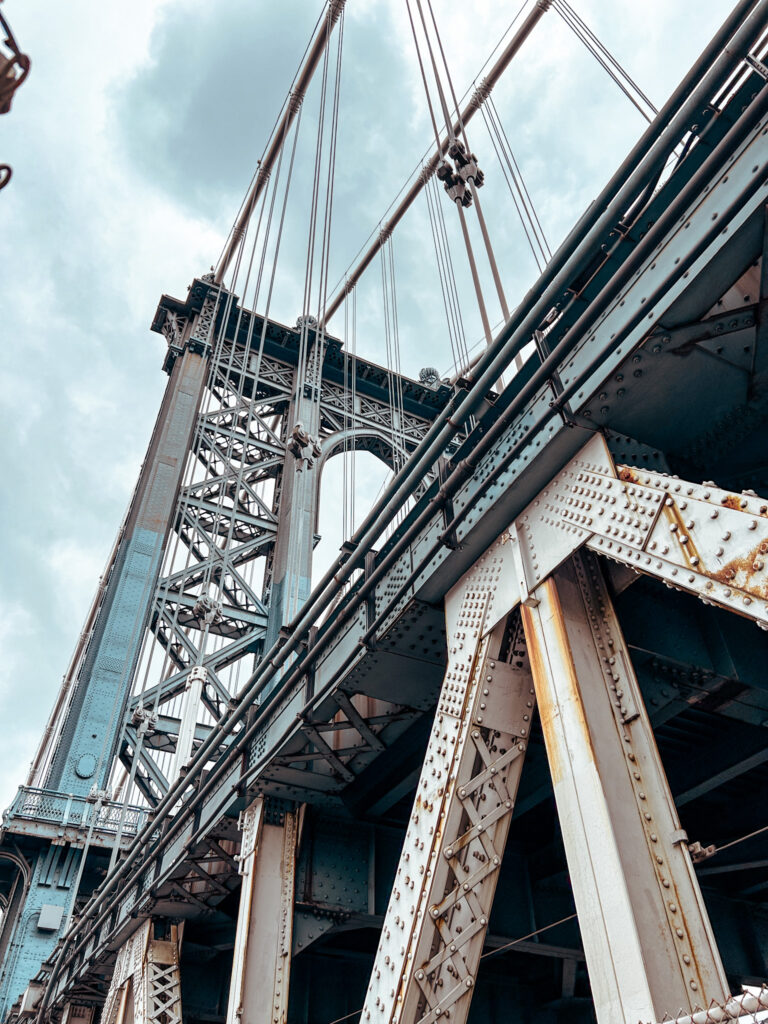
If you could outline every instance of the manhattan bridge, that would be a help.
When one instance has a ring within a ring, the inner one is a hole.
[[[341,1024],[458,1024],[481,1021],[715,1024],[763,1019],[768,1003],[768,455],[768,0],[740,0],[661,110],[656,110],[566,0],[533,0],[517,20],[473,93],[457,98],[431,0],[405,0],[435,140],[425,160],[336,292],[327,287],[345,0],[327,0],[218,264],[177,297],[162,295],[151,325],[167,341],[166,389],[134,492],[33,762],[0,827],[0,1021],[75,1024]],[[650,124],[556,252],[550,252],[494,107],[492,91],[515,55],[555,17],[563,17]],[[456,372],[444,378],[427,366],[416,381],[400,373],[391,235],[416,197],[427,196]],[[272,287],[305,96],[321,89],[304,301],[293,327],[270,318]],[[392,471],[386,485],[317,585],[311,586],[321,475],[330,458],[368,452]],[[496,263],[482,185],[492,169],[479,141],[484,120],[541,260],[541,277],[511,312]],[[354,344],[356,285],[371,264],[382,269],[389,365],[358,357]],[[470,269],[485,336],[479,355],[462,350],[452,265],[461,258]],[[17,48],[0,69],[4,113],[31,65]],[[464,245],[450,256],[445,245],[445,218],[458,217]],[[491,299],[504,312],[501,330],[492,330]]]

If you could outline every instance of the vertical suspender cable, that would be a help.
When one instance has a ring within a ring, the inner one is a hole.
[[[474,202],[479,224],[497,293],[505,322],[509,319],[509,310],[502,284],[494,252],[479,198],[479,190],[475,182],[468,183]],[[457,121],[468,154],[472,152],[468,140],[464,123],[437,24],[431,0],[426,0],[429,9],[430,15],[451,95]],[[449,115],[446,124],[451,125],[452,119]]]
[[[550,6],[551,0],[536,0],[535,5],[506,45],[477,90],[473,94],[461,112],[465,126],[483,103],[523,44]],[[391,231],[406,213],[428,180],[435,172],[443,155],[448,149],[448,140],[443,140],[427,160],[422,169],[384,225],[383,231]],[[343,286],[334,296],[327,306],[325,319],[329,320],[341,305],[344,295],[353,290],[357,282],[378,253],[382,243],[381,232],[377,232],[356,265],[348,272]]]
[[[329,0],[324,25],[316,34],[304,63],[296,78],[291,95],[297,97],[298,103],[288,102],[279,126],[261,163],[262,174],[257,174],[223,254],[218,264],[215,274],[216,283],[221,283],[237,248],[239,237],[243,232],[249,220],[275,161],[280,147],[295,117],[303,97],[328,44],[331,30],[344,8],[345,0]]]

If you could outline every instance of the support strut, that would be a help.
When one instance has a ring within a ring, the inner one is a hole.
[[[178,926],[148,919],[124,944],[119,952],[112,980],[101,1018],[101,1024],[182,1024]]]
[[[578,554],[533,592],[534,605],[522,607],[522,617],[560,822],[598,1022],[657,1020],[680,1006],[690,1009],[727,998],[727,983],[688,851],[687,838],[677,815],[630,657],[596,558],[585,551]]]
[[[455,1024],[467,1019],[529,736],[534,696],[517,614],[505,614],[504,558],[498,542],[447,596],[446,609],[449,644],[448,665],[366,999],[362,1020],[383,1024],[405,1021],[429,1024],[445,1014]]]
[[[240,824],[243,835],[240,859],[240,871],[243,876],[226,1024],[284,1024],[287,1017],[291,955],[298,817],[297,811],[281,807],[281,802],[258,798],[242,816]]]

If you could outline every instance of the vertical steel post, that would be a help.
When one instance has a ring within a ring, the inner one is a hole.
[[[443,1016],[453,1024],[465,1022],[471,1001],[528,740],[535,698],[517,614],[507,615],[517,588],[510,585],[511,545],[501,539],[469,571],[447,598],[448,664],[362,1015],[362,1024],[429,1024]]]
[[[284,1024],[287,1017],[291,956],[297,835],[297,812],[283,809],[260,798],[242,815],[240,824],[243,836],[240,858],[240,870],[243,875],[226,1024]]]
[[[307,336],[303,368],[300,364],[295,371],[293,397],[286,419],[286,452],[283,470],[274,558],[273,580],[269,597],[269,615],[265,645],[267,651],[277,639],[282,626],[294,618],[309,597],[311,586],[312,553],[314,548],[320,481],[319,445],[322,372],[325,344],[316,329],[307,325],[302,325],[302,336]]]
[[[248,942],[250,927],[250,910],[253,898],[256,856],[263,822],[264,798],[260,797],[240,815],[239,826],[242,836],[240,852],[238,856],[239,864],[239,872],[242,878],[238,916],[237,921],[227,1016],[227,1024],[237,1024],[243,1017],[244,974],[248,951]]]
[[[583,551],[533,591],[530,602],[521,611],[560,822],[599,1024],[661,1020],[662,1016],[727,998],[727,983],[690,858],[629,655],[596,558]]]
[[[123,945],[119,951],[111,983],[103,1009],[100,1024],[182,1024],[178,929],[176,925],[166,925],[163,939],[155,936],[159,923],[149,918]]]
[[[76,897],[75,881],[78,874],[83,851],[71,845],[40,845],[36,853],[29,884],[20,891],[18,903],[11,908],[2,936],[4,954],[0,968],[0,1020],[4,1019],[10,1006],[26,989],[39,970],[41,963],[49,956]]]
[[[196,727],[201,705],[203,690],[207,677],[207,672],[204,667],[198,665],[191,670],[187,679],[182,708],[182,712],[175,754],[169,775],[171,782],[175,781],[183,768],[191,758],[193,747]]]
[[[45,783],[46,787],[85,796],[94,785],[103,790],[109,778],[142,639],[185,465],[208,367],[219,297],[218,290],[209,292],[180,356],[173,366],[149,448],[96,623],[89,653],[81,670]]]

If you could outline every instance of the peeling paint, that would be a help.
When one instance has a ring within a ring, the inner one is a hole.
[[[768,599],[768,574],[765,569],[768,547],[768,539],[764,539],[759,543],[744,556],[734,558],[720,569],[709,573],[710,577],[714,580],[745,591],[757,597]]]

